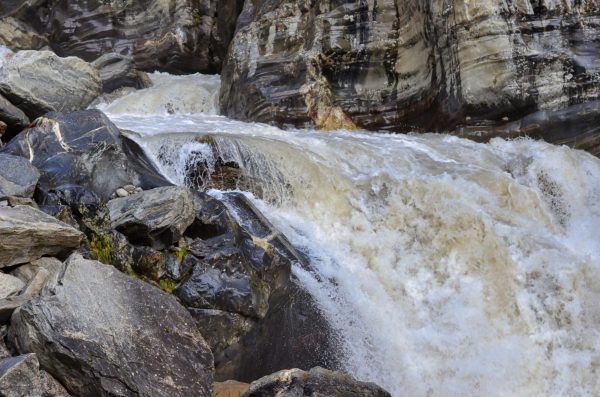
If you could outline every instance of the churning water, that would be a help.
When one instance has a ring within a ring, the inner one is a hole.
[[[207,181],[190,178],[190,166],[203,161],[209,169],[221,161],[233,161],[253,180],[247,193],[268,218],[299,248],[310,254],[314,273],[295,268],[295,275],[313,296],[343,343],[345,370],[359,379],[376,382],[398,396],[600,396],[600,160],[584,152],[525,139],[513,141],[496,139],[485,145],[445,135],[396,135],[342,131],[282,130],[268,125],[238,122],[216,115],[218,78],[199,75],[180,77],[154,74],[155,86],[100,107],[121,127],[137,132],[133,136],[174,183],[200,185]]]

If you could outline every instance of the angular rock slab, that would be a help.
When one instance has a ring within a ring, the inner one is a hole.
[[[31,262],[45,255],[54,256],[62,254],[79,247],[82,237],[81,232],[36,209],[26,206],[19,206],[12,208],[0,207],[0,268]]]
[[[18,293],[25,287],[25,283],[16,277],[6,274],[0,272],[0,299],[3,299]]]
[[[32,197],[37,183],[39,179],[40,175],[39,171],[26,159],[22,157],[5,154],[0,153],[0,199],[10,196],[14,196],[30,198]]]
[[[307,372],[298,369],[284,370],[262,378],[252,383],[249,388],[242,397],[317,397],[321,396],[336,397],[391,397],[389,393],[373,383],[359,382],[342,373],[316,367]]]
[[[20,356],[7,358],[0,361],[0,395],[4,397],[20,397],[24,396],[33,397],[41,397],[41,385],[39,369],[39,364],[35,354],[27,354]]]
[[[195,206],[193,196],[189,189],[180,187],[162,187],[138,193],[128,197],[115,199],[107,203],[112,228],[126,235],[133,244],[147,245],[157,249],[164,249],[179,240],[187,228],[193,223],[195,216]]]
[[[16,106],[25,112],[31,118],[39,117],[48,112],[57,111],[75,111],[84,109],[101,93],[101,83],[98,70],[86,62],[76,57],[61,58],[49,51],[21,51],[14,54],[0,69],[0,93]]]
[[[55,283],[49,283],[42,294],[23,306],[13,314],[10,339],[20,352],[33,352],[38,355],[41,366],[59,380],[73,394],[84,396],[150,396],[155,397],[210,396],[213,379],[213,357],[207,344],[195,328],[192,317],[173,297],[150,285],[130,277],[109,266],[74,255],[67,260],[63,274]]]

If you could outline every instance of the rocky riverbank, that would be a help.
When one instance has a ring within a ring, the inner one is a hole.
[[[45,382],[63,386],[72,395],[174,396],[211,395],[213,380],[237,379],[249,382],[283,368],[325,366],[336,368],[339,356],[332,333],[308,294],[296,285],[290,269],[293,262],[310,265],[242,195],[231,194],[225,203],[203,193],[172,185],[155,171],[134,142],[127,139],[100,111],[92,110],[73,113],[49,113],[9,142],[0,152],[0,255],[2,290],[0,317],[7,347],[1,347],[5,357],[6,375],[0,370],[0,383],[11,384],[15,372],[28,381],[18,384],[33,395],[63,395],[49,392]],[[374,386],[359,386],[360,395],[386,395]],[[330,382],[348,383],[352,381],[334,377]]]

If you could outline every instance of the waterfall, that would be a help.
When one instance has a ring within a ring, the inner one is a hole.
[[[222,164],[235,164],[242,182],[238,186],[294,245],[309,255],[314,272],[294,268],[295,275],[314,298],[343,343],[345,370],[361,380],[374,381],[399,396],[594,396],[600,389],[600,160],[584,152],[527,139],[507,141],[498,138],[483,144],[441,134],[395,135],[357,131],[281,130],[273,126],[235,121],[216,115],[218,78],[200,75],[176,77],[154,74],[155,86],[101,106],[118,126],[132,131],[131,135],[174,183],[209,189],[215,172]],[[216,197],[224,192],[211,189]]]

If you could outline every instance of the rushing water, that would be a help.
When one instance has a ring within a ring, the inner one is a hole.
[[[377,382],[397,396],[600,396],[600,160],[586,153],[531,140],[507,141],[496,139],[486,145],[444,135],[396,135],[340,131],[282,130],[268,125],[237,122],[215,114],[219,78],[199,75],[179,77],[154,74],[155,86],[100,107],[121,127],[136,131],[135,137],[168,178],[179,184],[191,183],[187,167],[200,160],[213,167],[217,158],[237,162],[252,180],[260,197],[247,193],[268,218],[297,246],[310,254],[315,274],[294,268],[295,274],[312,294],[345,345],[345,370],[359,379]],[[211,134],[211,141],[196,138]]]

